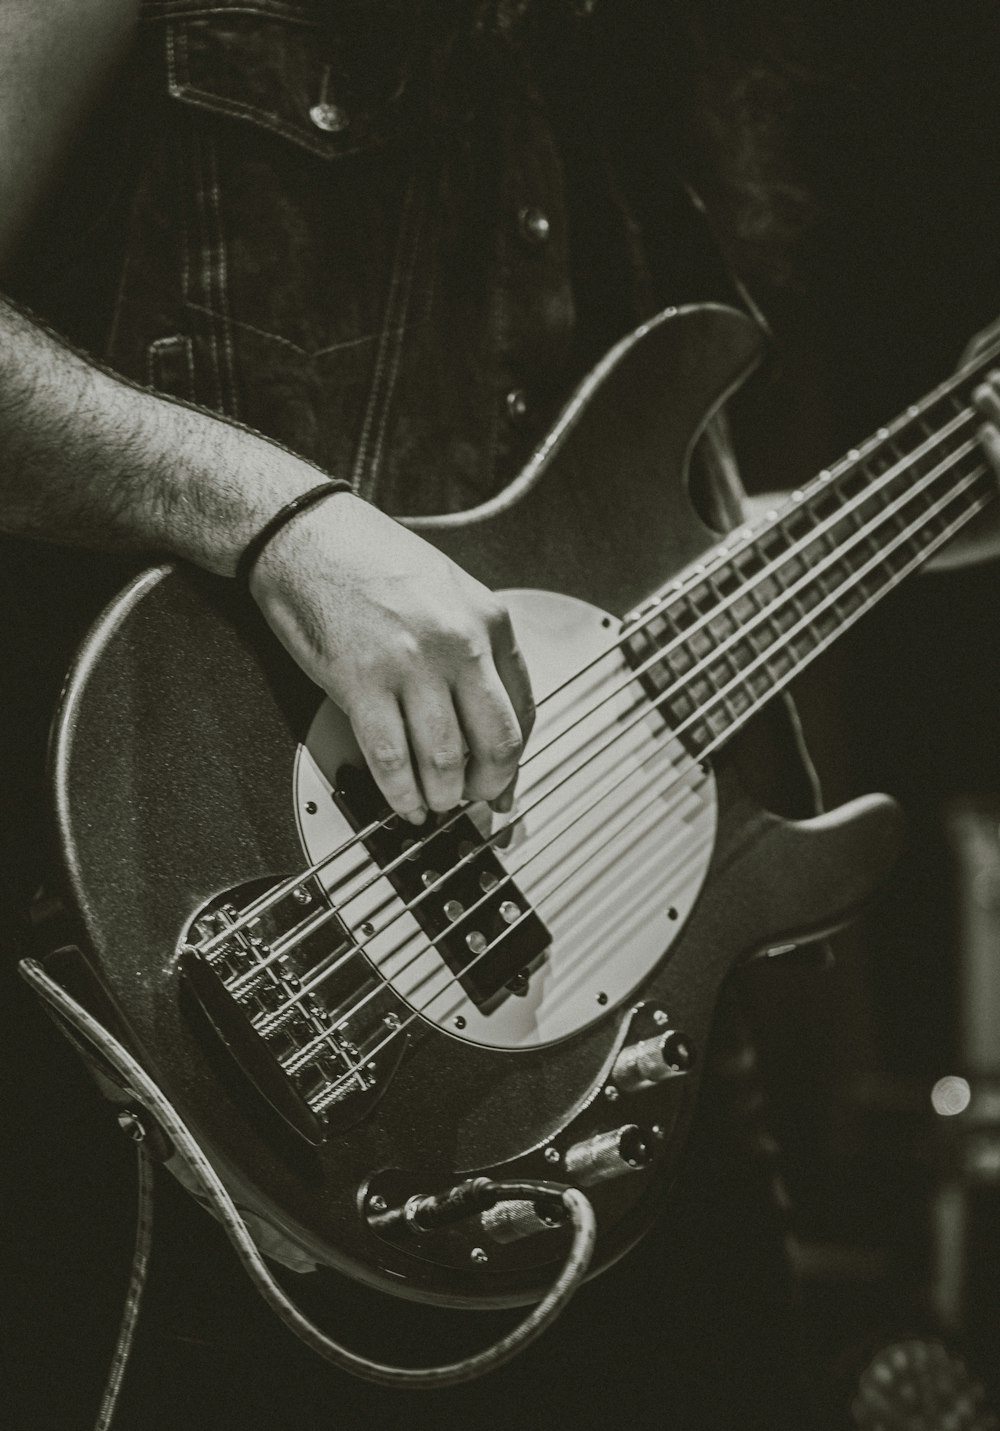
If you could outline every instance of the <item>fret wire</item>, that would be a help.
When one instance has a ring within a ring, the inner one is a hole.
[[[396,1040],[417,1018],[421,1010],[417,1010],[408,1017],[401,1026],[364,1051],[364,1057],[367,1061],[374,1057],[387,1046]],[[948,527],[940,536],[932,550],[943,545],[978,511],[988,504],[990,497],[985,497]],[[745,724],[750,718],[768,702],[776,691],[769,691],[766,697],[758,702],[748,710],[742,718],[741,724]],[[728,729],[724,734],[712,742],[701,754],[705,757],[715,752],[733,732]],[[337,1089],[354,1076],[352,1072],[340,1075],[330,1089],[327,1089],[323,1096],[327,1097],[331,1092],[335,1093]],[[509,926],[478,958],[482,958],[488,955],[498,942],[509,935],[512,929],[516,928],[518,921],[513,925]],[[891,580],[893,586],[906,575],[908,570],[919,564],[919,557],[912,562],[908,568]],[[851,621],[858,619],[868,607],[864,605],[855,615]],[[653,799],[661,799],[665,792],[661,789]],[[809,659],[820,653],[820,648],[811,653]],[[786,679],[776,690],[782,689],[788,683]],[[546,891],[546,898],[550,897],[554,890]],[[978,476],[987,469],[981,467]],[[449,983],[456,982],[453,976]],[[876,597],[868,605],[874,604]],[[835,637],[831,636],[826,644]],[[788,681],[793,677],[789,676]]]
[[[910,570],[941,544],[941,534],[916,552],[900,572],[889,572],[887,581],[870,596],[865,596],[860,607],[834,623],[833,629],[804,657],[798,659],[792,649],[794,669],[774,682],[769,682],[767,692],[762,694],[762,699],[768,698],[786,685],[816,654],[833,640],[838,633],[853,624],[861,610],[866,610],[886,591],[892,588],[906,571]],[[877,568],[879,558],[871,558],[859,573],[854,573],[833,593],[827,596],[818,608],[800,621],[762,653],[740,679],[745,679],[768,661],[773,653],[788,645],[796,636],[805,632],[819,614],[825,613]],[[981,463],[963,478],[963,482],[942,496],[935,505],[937,511],[959,496],[965,495],[973,485],[988,469]],[[926,514],[921,513],[919,519],[890,543],[893,548],[914,540],[926,524]],[[959,526],[995,497],[991,491],[971,507],[958,522]],[[703,717],[705,709],[727,695],[729,687],[724,687],[697,713]],[[953,522],[947,531],[959,529]]]
[[[787,502],[777,511],[773,521],[757,529],[741,528],[746,534],[740,545],[720,552],[719,566],[751,550],[798,510],[808,507],[810,500],[824,488],[832,489],[847,476],[852,475],[862,463],[913,431],[920,420],[927,418],[935,406],[946,401],[959,402],[962,389],[984,375],[1000,356],[1000,341],[982,353],[926,396],[921,402],[907,409],[890,423],[805,485],[798,500]],[[901,454],[897,465],[901,471],[917,462],[959,425],[977,416],[967,403],[945,424],[928,432],[912,452]],[[864,497],[858,492],[855,499]]]
[[[833,534],[838,523],[873,497],[877,495],[898,476],[905,476],[919,458],[931,456],[937,446],[948,437],[954,436],[973,414],[967,408],[962,416],[951,420],[933,439],[926,439],[910,454],[896,463],[873,483],[846,501],[840,501],[834,511],[804,537],[796,541],[779,557],[765,562],[762,568],[745,583],[745,591],[758,591],[762,579],[765,583],[791,556],[804,554],[823,534]],[[803,499],[791,503],[766,527],[754,533],[750,541],[736,551],[724,552],[717,567],[711,570],[712,576],[731,565],[738,577],[743,577],[737,562],[749,554],[756,555],[762,551],[761,540],[770,531],[778,531],[783,521],[801,512],[810,513],[809,497],[825,489],[836,502],[836,490],[833,481],[823,483],[817,477],[803,492]],[[689,596],[689,586],[672,597],[665,594],[664,612],[672,610]],[[702,578],[701,574],[690,577],[690,587],[697,587]],[[686,635],[682,626],[679,633],[683,641]],[[701,630],[710,617],[698,623]],[[773,597],[766,604],[769,609],[773,604]],[[628,640],[627,626],[624,634]],[[639,628],[633,634],[641,634]]]
[[[867,459],[904,435],[918,416],[946,399],[958,403],[960,390],[985,374],[1000,356],[1000,338],[992,345],[987,347],[918,403],[909,408],[856,449],[813,478],[791,498],[785,500],[773,519],[756,526],[742,524],[729,540],[707,557],[709,571],[716,572],[731,564],[742,578],[736,563],[755,556],[755,544],[769,528],[779,525],[800,509],[804,509],[822,486],[835,483],[859,458]],[[620,646],[643,632],[649,621],[668,610],[671,603],[699,578],[689,575],[663,588],[626,618],[620,632]],[[963,423],[977,416],[969,406],[964,406],[958,414]],[[904,466],[914,459],[911,454],[899,459]]]
[[[722,645],[727,646],[738,645],[749,635],[782,617],[788,592],[795,594],[797,587],[806,591],[820,573],[844,559],[844,547],[849,548],[884,526],[895,511],[910,505],[918,494],[952,473],[957,464],[978,451],[975,441],[971,438],[957,454],[951,454],[921,479],[917,486],[905,489],[894,501],[890,509],[881,508],[877,514],[867,520],[865,527],[843,544],[827,554],[817,566],[809,569],[792,588],[788,588],[785,597],[763,608]],[[679,662],[670,674],[680,678],[679,690],[683,698],[694,703],[701,699],[691,685],[691,677],[705,679],[706,670],[722,651],[717,647],[701,662],[702,670],[697,662],[682,669]],[[749,667],[755,669],[759,668],[761,652],[758,648]],[[764,651],[773,653],[776,644],[774,640],[765,640]],[[676,652],[663,652],[663,661]],[[845,590],[842,582],[835,590]],[[685,657],[690,657],[690,651],[684,650]],[[829,598],[831,592],[825,591],[825,598]],[[679,711],[683,719],[686,712]]]
[[[925,559],[947,543],[955,534],[994,499],[992,493],[979,499],[966,511],[945,528],[930,546],[915,556],[905,567],[890,577],[884,588],[869,598],[845,621],[822,640],[784,676],[771,686],[766,695],[759,699],[730,727],[699,752],[700,758],[706,758],[716,751],[756,714],[760,711],[846,630],[852,626],[886,594],[896,586]],[[987,470],[984,466],[977,475],[982,475]]]

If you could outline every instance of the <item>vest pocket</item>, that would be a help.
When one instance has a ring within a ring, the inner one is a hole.
[[[400,100],[399,64],[361,65],[349,32],[257,14],[220,13],[168,22],[166,29],[168,91],[172,97],[182,103],[240,120],[267,130],[325,160],[334,161],[384,144]]]

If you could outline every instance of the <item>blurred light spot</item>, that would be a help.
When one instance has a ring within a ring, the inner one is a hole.
[[[934,1085],[931,1092],[931,1102],[936,1113],[942,1116],[956,1116],[967,1109],[971,1100],[971,1090],[967,1080],[959,1076],[949,1075],[938,1080]]]

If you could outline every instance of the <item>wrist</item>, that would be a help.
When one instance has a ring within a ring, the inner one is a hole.
[[[154,412],[150,430],[160,478],[140,516],[143,540],[151,547],[193,563],[218,575],[235,576],[241,555],[277,513],[329,479],[318,468],[258,434],[200,410],[185,408],[151,395]]]
[[[276,537],[300,516],[318,504],[340,494],[349,494],[353,492],[352,484],[346,480],[329,478],[303,491],[281,506],[258,530],[245,545],[237,560],[234,574],[238,583],[248,590],[257,564],[272,540]]]

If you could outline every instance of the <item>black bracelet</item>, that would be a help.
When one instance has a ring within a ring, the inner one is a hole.
[[[280,508],[248,542],[238,558],[234,574],[237,582],[248,589],[255,565],[267,544],[286,524],[299,514],[336,492],[353,492],[353,484],[343,479],[327,479],[318,485],[305,491]]]

